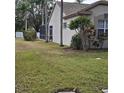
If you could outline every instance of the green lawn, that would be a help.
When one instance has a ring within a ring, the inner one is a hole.
[[[108,53],[104,51],[91,51],[87,52],[71,50],[63,48],[60,48],[58,44],[52,43],[46,43],[43,41],[28,42],[18,39],[16,41],[16,93],[53,93],[53,90],[61,88],[79,88],[81,92],[82,93],[102,93],[101,90],[103,88],[107,88],[108,86],[108,66],[107,59]],[[102,58],[101,60],[95,59],[99,57]]]

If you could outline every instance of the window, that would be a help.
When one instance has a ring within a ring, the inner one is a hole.
[[[104,20],[98,20],[98,29],[103,29],[104,27]]]
[[[106,19],[108,19],[108,14],[106,12],[104,15],[105,20]]]
[[[52,27],[54,26],[50,26],[50,29],[54,28]]]
[[[106,29],[108,29],[108,20],[106,20]]]
[[[66,22],[63,24],[65,29],[67,28],[67,23]]]
[[[49,40],[52,41],[53,39],[53,26],[48,27],[50,28],[49,33]]]
[[[108,20],[98,20],[97,28],[98,30],[98,38],[103,37],[107,37],[108,35]]]

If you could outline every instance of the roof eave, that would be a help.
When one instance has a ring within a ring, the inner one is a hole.
[[[65,16],[63,18],[66,20],[73,17],[80,16],[87,16],[92,14],[92,12],[90,11],[86,11],[88,12],[76,12],[76,13]]]
[[[94,3],[83,9],[80,11],[87,11],[99,5],[104,5],[108,6],[108,1],[98,1]]]
[[[99,5],[104,5],[108,6],[108,1],[98,1],[94,3],[83,9],[75,13],[68,15],[62,18],[66,19],[65,20],[76,16],[80,16],[87,15],[91,15],[92,12],[91,11],[87,11]]]

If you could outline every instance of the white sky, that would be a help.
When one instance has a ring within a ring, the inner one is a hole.
[[[90,3],[88,4],[95,2],[96,1],[100,1],[98,0],[84,0],[83,4],[84,3]],[[62,1],[69,2],[75,2],[77,0],[64,0]],[[62,0],[57,0],[60,1]]]

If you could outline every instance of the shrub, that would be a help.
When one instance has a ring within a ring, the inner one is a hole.
[[[36,31],[33,29],[32,28],[28,29],[28,30],[23,32],[24,38],[24,40],[29,41],[34,41],[36,38]]]
[[[94,40],[92,45],[96,47],[97,49],[99,46],[99,40]]]
[[[81,49],[81,39],[79,34],[74,34],[76,35],[72,36],[71,45],[72,48],[75,49]]]

